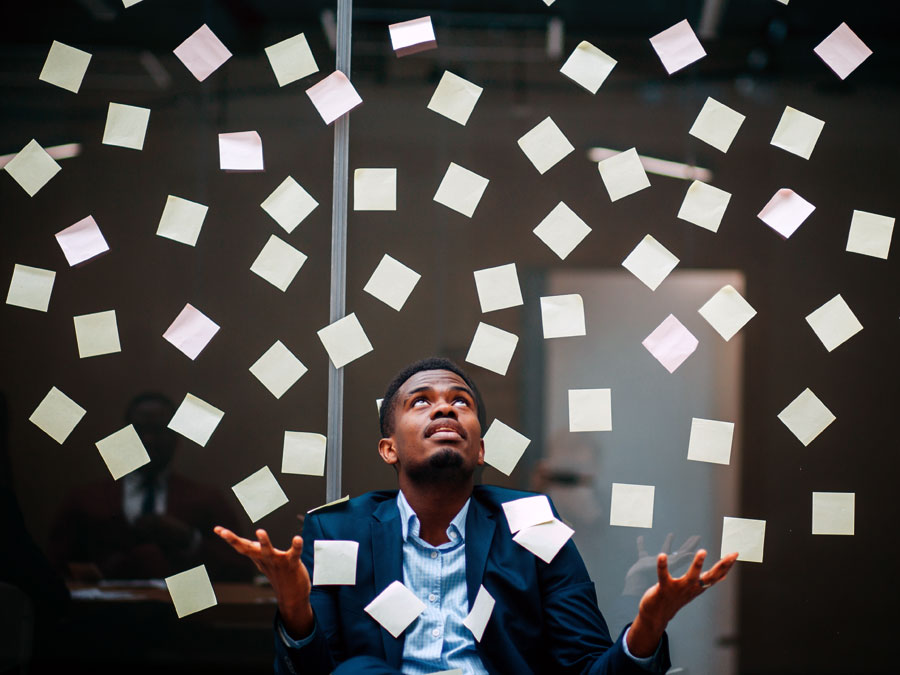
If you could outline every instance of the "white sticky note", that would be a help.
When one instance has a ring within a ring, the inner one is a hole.
[[[685,220],[710,231],[717,232],[731,197],[730,193],[695,179],[690,185],[677,215],[678,218]]]
[[[782,188],[777,191],[759,214],[758,217],[769,226],[784,237],[789,238],[816,208],[793,190]]]
[[[207,206],[172,195],[168,195],[167,200],[158,227],[156,235],[191,246],[195,246],[208,210]]]
[[[199,81],[203,81],[229,59],[232,54],[205,23],[173,51],[176,56],[195,77]]]
[[[443,178],[433,199],[438,202],[458,212],[471,218],[490,180],[451,162]]]
[[[477,292],[482,312],[488,312],[507,308],[522,305],[523,301],[515,264],[511,263],[506,265],[474,271],[474,276]]]
[[[362,103],[361,98],[345,74],[340,71],[336,71],[305,91],[307,95],[327,125]]]
[[[550,522],[555,519],[547,496],[542,494],[532,496],[506,502],[501,504],[512,535],[521,530],[538,524]]]
[[[650,38],[651,44],[669,75],[704,57],[706,52],[686,19]]]
[[[543,174],[569,154],[575,149],[549,116],[517,140],[518,145],[538,171]]]
[[[855,493],[825,492],[812,492],[812,535],[855,535]]]
[[[95,443],[100,454],[112,476],[116,480],[151,461],[133,425],[129,424],[125,427]]]
[[[233,491],[250,519],[254,523],[283,505],[288,503],[288,499],[267,465],[260,469],[232,487]]]
[[[569,430],[573,432],[612,431],[611,410],[611,389],[607,388],[597,389],[568,389]]]
[[[281,341],[276,340],[274,344],[249,368],[250,372],[278,399],[308,371],[306,367]]]
[[[355,314],[351,313],[317,332],[317,334],[336,369],[340,368],[374,350]]]
[[[188,302],[163,335],[164,338],[192,360],[195,360],[219,329],[218,325],[189,303]]]
[[[392,635],[396,638],[424,611],[425,605],[417,596],[399,581],[394,581],[363,609]]]
[[[617,64],[617,61],[587,41],[581,41],[560,69],[561,73],[575,82],[591,93],[595,94]]]
[[[734,423],[700,418],[692,418],[687,460],[699,461],[726,465],[730,463],[734,427]]]
[[[698,339],[671,313],[641,344],[672,374],[696,349],[698,345]]]
[[[572,536],[575,531],[555,518],[551,521],[524,528],[514,535],[513,540],[547,563],[550,563],[559,551]]]
[[[807,322],[830,353],[838,346],[863,329],[862,325],[839,293],[838,295],[805,317]]]
[[[355,541],[318,539],[314,543],[314,567],[312,585],[355,585],[359,543]]]
[[[219,145],[220,168],[221,170],[246,172],[251,171],[264,171],[263,147],[261,138],[257,131],[246,131],[244,132],[221,133],[218,135]]]
[[[591,232],[591,228],[567,206],[564,202],[560,201],[558,205],[549,213],[533,231],[559,258],[564,260],[585,237]]]
[[[544,296],[540,298],[543,333],[544,339],[576,336],[582,336],[586,334],[583,298],[578,294],[567,294],[554,296]]]
[[[62,445],[87,411],[54,386],[50,390],[28,419],[58,443]]]
[[[177,614],[179,618],[195,613],[216,605],[217,601],[205,564],[165,578],[165,582]]]
[[[77,94],[91,59],[91,54],[54,40],[39,76],[39,80],[49,83]]]
[[[69,265],[73,266],[90,259],[110,249],[96,222],[91,215],[83,219],[57,233],[55,237],[63,252]]]
[[[648,233],[621,264],[633,274],[653,292],[677,265],[680,260]]]
[[[73,317],[77,343],[80,358],[84,358],[113,353],[121,352],[115,309],[101,312]]]
[[[142,1],[143,0],[122,0],[124,8],[128,8]]]
[[[771,144],[806,159],[809,159],[824,125],[825,122],[791,107],[787,105],[771,140]]]
[[[734,139],[745,119],[744,115],[719,102],[711,97],[708,97],[688,133],[724,153],[728,151]]]
[[[304,33],[296,35],[265,48],[265,52],[278,83],[282,87],[305,77],[319,70]]]
[[[462,623],[473,635],[478,642],[480,642],[493,610],[495,603],[494,599],[483,585],[481,585],[477,594],[471,610]]]
[[[701,315],[726,341],[730,340],[734,335],[756,315],[756,310],[741,296],[739,292],[730,285],[725,285],[718,291],[698,310]]]
[[[327,440],[325,436],[317,433],[285,431],[284,435],[282,465],[282,473],[320,476],[324,475],[326,458]]]
[[[612,483],[610,515],[610,526],[618,526],[652,528],[655,486],[617,483]]]
[[[807,388],[783,410],[778,414],[778,418],[806,447],[833,422],[836,418],[831,412],[813,392]]]
[[[362,168],[354,170],[354,196],[353,211],[396,211],[397,183],[397,168]]]
[[[339,504],[349,501],[350,497],[349,494],[337,499],[332,501],[313,508],[307,511],[308,514]]]
[[[178,433],[201,446],[205,447],[224,415],[224,412],[188,392],[167,426]]]
[[[307,256],[275,235],[270,235],[269,239],[251,266],[250,270],[270,283],[283,292],[287,289],[307,259]]]
[[[763,557],[766,521],[762,520],[728,517],[723,517],[723,523],[721,553],[721,558],[733,552],[739,552],[737,560],[751,562],[763,563]]]
[[[854,209],[846,247],[847,251],[884,259],[888,258],[889,251],[895,222],[894,218],[857,210]]]
[[[530,442],[528,438],[496,418],[483,436],[484,446],[484,461],[508,476],[511,474]]]
[[[107,145],[116,146],[138,150],[142,150],[151,111],[147,108],[110,102],[102,142]]]
[[[430,15],[419,18],[393,24],[388,26],[392,47],[398,57],[436,48],[436,39]]]
[[[598,170],[612,202],[649,187],[650,183],[635,147],[618,154],[598,162]]]
[[[501,375],[505,375],[518,342],[518,336],[480,321],[465,359],[469,362]]]
[[[813,50],[816,54],[843,80],[868,58],[872,54],[872,50],[852,31],[846,23],[843,22]]]
[[[6,304],[44,312],[47,311],[56,273],[55,271],[42,269],[19,264],[15,264],[13,274],[7,296]]]
[[[260,205],[286,232],[290,233],[318,206],[318,202],[301,186],[289,175]]]
[[[55,160],[40,146],[36,140],[32,139],[17,155],[4,166],[5,171],[32,197],[52,179],[61,168]]]
[[[427,106],[427,108],[456,122],[461,125],[465,126],[482,92],[483,88],[449,71],[445,71]]]
[[[385,253],[363,290],[372,295],[397,311],[400,311],[421,277],[418,273]]]

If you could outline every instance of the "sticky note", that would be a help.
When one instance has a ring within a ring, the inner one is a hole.
[[[327,125],[362,103],[361,98],[345,74],[340,71],[336,71],[305,91],[307,95]]]
[[[179,618],[195,613],[216,605],[217,601],[205,564],[165,578],[165,582],[177,614]]]
[[[156,234],[159,236],[191,246],[195,246],[208,210],[207,206],[172,195],[168,195]]]
[[[312,585],[355,585],[359,543],[355,541],[318,539],[314,543],[314,564]]]
[[[513,334],[480,321],[465,359],[469,362],[501,375],[505,375],[514,352],[519,338]]]
[[[846,249],[847,251],[884,259],[888,257],[895,221],[893,218],[854,209]]]
[[[827,492],[812,492],[812,535],[855,535],[855,493]]]
[[[286,232],[290,233],[318,206],[318,202],[301,186],[290,175],[262,202],[261,206]]]
[[[116,480],[142,466],[150,462],[150,458],[145,449],[133,425],[129,425],[95,443],[100,454],[112,476]]]
[[[561,73],[575,82],[594,95],[616,65],[617,61],[587,41],[581,41],[560,69]]]
[[[528,438],[496,418],[483,436],[484,446],[484,461],[508,476],[511,474],[530,442]]]
[[[124,8],[128,8],[142,1],[143,0],[122,0]]]
[[[521,529],[512,539],[548,564],[550,563],[559,551],[572,536],[575,531],[554,517],[553,520]]]
[[[574,150],[574,148],[551,118],[547,117],[518,140],[518,145],[540,174],[544,173]]]
[[[52,290],[56,275],[55,271],[15,264],[13,274],[7,296],[6,304],[12,305],[44,312],[47,311]]]
[[[268,466],[264,466],[260,469],[235,485],[231,488],[253,524],[289,501]]]
[[[110,102],[102,142],[104,144],[138,150],[142,150],[151,111],[147,108]]]
[[[278,399],[307,372],[307,368],[280,340],[276,340],[274,344],[249,368],[250,372]]]
[[[87,411],[54,386],[49,391],[28,419],[58,443],[62,445]]]
[[[83,219],[57,233],[55,237],[64,254],[69,265],[73,266],[90,259],[110,249],[93,216],[88,216]]]
[[[40,146],[36,140],[32,139],[19,153],[4,166],[5,171],[32,197],[52,179],[61,168],[55,160]]]
[[[101,312],[73,317],[77,343],[80,358],[85,358],[112,353],[121,352],[115,310]]]
[[[838,295],[805,317],[807,322],[830,353],[838,346],[863,329],[862,325],[839,293]]]
[[[511,263],[504,265],[475,271],[474,275],[477,292],[482,312],[488,312],[507,308],[522,305],[523,301],[515,264]]]
[[[550,522],[555,519],[547,495],[539,494],[529,497],[522,498],[502,503],[502,507],[512,535],[523,529],[542,523]]]
[[[652,528],[655,486],[618,483],[612,483],[610,515],[610,526],[618,526]]]
[[[734,139],[745,119],[744,115],[719,102],[711,97],[708,97],[688,133],[724,153],[728,151]]]
[[[697,461],[728,465],[730,461],[733,437],[734,423],[700,418],[692,418],[687,459]]]
[[[561,200],[533,231],[559,258],[564,260],[585,237],[591,232],[591,228]]]
[[[725,285],[718,291],[698,310],[701,315],[727,342],[755,316],[757,312],[732,285]]]
[[[630,149],[598,162],[598,170],[612,202],[651,186],[649,180],[645,172],[639,156],[635,148]]]
[[[319,506],[313,508],[307,511],[308,514],[339,504],[349,501],[350,498],[349,495],[345,495],[345,496]]]
[[[868,58],[872,54],[872,50],[843,22],[813,50],[816,54],[843,80]]]
[[[385,253],[363,290],[372,295],[397,311],[400,311],[421,277],[418,273]]]
[[[458,212],[471,218],[490,180],[451,162],[433,199],[438,202]]]
[[[611,412],[611,389],[607,388],[597,389],[568,389],[569,431],[574,432],[601,431],[612,431]]]
[[[785,238],[789,238],[809,216],[815,210],[815,206],[790,189],[782,188],[777,191],[758,215],[760,219]]]
[[[270,283],[284,293],[308,258],[307,256],[275,235],[270,235],[269,239],[251,266],[250,270]]]
[[[674,315],[670,314],[641,344],[672,374],[696,349],[698,345],[698,341]]]
[[[772,138],[771,144],[804,158],[809,159],[824,125],[824,121],[802,112],[787,105]]]
[[[168,424],[168,428],[173,430],[196,443],[202,447],[206,446],[211,436],[224,416],[224,412],[188,392]]]
[[[425,605],[417,596],[399,581],[394,581],[363,609],[396,638],[424,611]]]
[[[195,360],[219,329],[218,325],[189,303],[188,302],[163,335],[164,338],[192,360]]]
[[[763,556],[766,520],[762,520],[728,517],[723,517],[721,557],[735,552],[739,553],[737,560],[751,562],[763,562]]]
[[[621,264],[650,289],[654,291],[677,265],[680,260],[648,233],[642,240]]]
[[[282,465],[282,473],[320,476],[324,475],[326,458],[327,440],[325,436],[317,433],[285,431],[284,435]]]
[[[483,585],[481,585],[477,594],[471,610],[462,623],[473,635],[478,642],[481,641],[483,634],[492,613],[495,603],[494,599]]]
[[[483,88],[449,71],[445,71],[426,108],[456,122],[461,125],[465,126],[482,92]]]
[[[304,33],[296,35],[265,48],[265,52],[280,88],[305,77],[319,70]]]
[[[358,211],[396,211],[397,181],[397,168],[362,168],[354,170],[354,197],[353,210]]]
[[[650,38],[651,44],[669,75],[704,57],[706,53],[687,20],[686,19]]]
[[[554,295],[540,297],[543,333],[544,339],[586,335],[583,299],[579,294]]]
[[[317,332],[335,368],[340,368],[374,350],[355,314],[351,313]]]
[[[256,131],[247,131],[243,132],[223,133],[218,134],[219,144],[220,169],[230,171],[264,171],[264,165],[262,139]]]
[[[732,194],[708,184],[695,179],[690,185],[677,215],[681,219],[713,232],[717,232]]]
[[[420,18],[392,24],[388,26],[392,47],[398,57],[436,48],[436,39],[430,15]]]
[[[39,76],[39,80],[49,83],[74,93],[78,93],[91,58],[91,54],[54,40]]]
[[[229,59],[232,54],[205,23],[202,26],[172,51],[176,56],[195,77],[199,81],[203,81]]]
[[[783,410],[778,414],[778,418],[806,447],[833,422],[836,418],[831,412],[813,392],[807,388]]]

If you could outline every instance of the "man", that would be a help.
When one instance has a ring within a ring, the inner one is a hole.
[[[593,673],[666,672],[669,662],[664,628],[681,607],[725,576],[738,554],[731,554],[701,575],[705,551],[698,551],[686,575],[674,580],[668,573],[666,555],[657,558],[658,583],[643,595],[637,617],[614,643],[597,606],[593,584],[571,539],[547,564],[513,541],[501,504],[530,495],[520,491],[474,485],[475,468],[484,463],[485,410],[476,386],[464,372],[447,359],[429,359],[410,365],[390,383],[381,407],[382,436],[378,448],[382,459],[396,468],[400,490],[370,493],[311,514],[305,521],[303,537],[295,536],[288,551],[275,550],[264,530],[256,530],[258,541],[246,540],[219,526],[215,531],[236,550],[250,558],[271,582],[278,599],[275,671],[297,673],[429,673],[458,667],[465,673]],[[311,587],[314,541],[319,539],[359,541],[356,585]],[[427,607],[396,639],[363,609],[393,581],[402,581]],[[482,585],[496,603],[480,641],[463,624]]]

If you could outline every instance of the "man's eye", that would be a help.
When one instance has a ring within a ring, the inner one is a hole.
[[[422,397],[418,397],[412,402],[412,406],[418,406],[422,404],[427,404],[428,400],[426,398]]]
[[[456,399],[455,398],[454,405],[459,405],[468,406],[469,404],[468,400],[464,398],[461,397]]]

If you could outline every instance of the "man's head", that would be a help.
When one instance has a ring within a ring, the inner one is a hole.
[[[167,427],[175,412],[175,407],[172,401],[163,394],[154,392],[145,392],[133,398],[126,409],[125,421],[133,425],[151,459],[150,463],[142,467],[142,473],[155,476],[165,470],[173,458],[177,443],[177,434]]]

